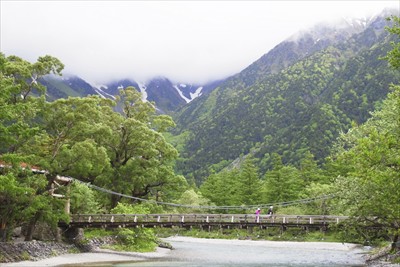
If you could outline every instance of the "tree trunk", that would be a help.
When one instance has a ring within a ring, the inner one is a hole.
[[[7,231],[6,224],[3,224],[3,222],[0,226],[0,237],[1,242],[3,242],[7,241]]]
[[[391,248],[392,251],[396,251],[398,249],[400,249],[400,248],[399,248],[397,243],[399,242],[399,236],[398,234],[394,234],[396,235],[394,236]]]
[[[33,235],[35,228],[36,224],[40,217],[40,212],[37,212],[34,217],[30,220],[29,225],[28,223],[27,233],[25,237],[25,241],[32,241],[33,237]]]
[[[111,197],[111,209],[115,208],[122,197],[121,196],[113,195]]]

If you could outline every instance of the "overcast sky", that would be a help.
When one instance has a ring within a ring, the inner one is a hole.
[[[46,54],[59,58],[65,65],[64,73],[73,73],[94,84],[122,78],[130,78],[140,81],[159,75],[166,76],[173,81],[202,83],[208,81],[227,77],[241,71],[288,37],[300,30],[311,26],[318,22],[343,16],[361,16],[379,12],[385,7],[399,7],[400,0],[338,1],[227,1],[166,1],[110,1],[82,1],[72,0],[66,1],[0,0],[1,18],[1,51],[6,55],[16,55],[34,63],[38,57]]]

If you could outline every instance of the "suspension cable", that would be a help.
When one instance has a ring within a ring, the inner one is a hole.
[[[332,194],[328,195],[324,195],[312,198],[302,199],[290,201],[263,204],[255,205],[229,206],[217,206],[189,205],[173,203],[145,199],[124,194],[120,193],[110,190],[88,183],[79,180],[71,177],[72,180],[85,185],[89,187],[98,191],[122,197],[141,201],[145,202],[149,202],[161,205],[176,207],[198,209],[214,209],[233,210],[263,208],[267,208],[271,206],[288,206],[308,203],[320,200],[330,199],[336,196]]]

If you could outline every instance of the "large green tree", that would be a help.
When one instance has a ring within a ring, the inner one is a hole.
[[[241,204],[248,205],[255,205],[260,204],[261,196],[262,181],[261,181],[258,168],[253,157],[249,156],[244,161],[241,165],[240,172],[240,176],[239,174],[240,179],[238,185],[239,193],[237,197],[240,199]]]
[[[31,139],[38,132],[37,121],[37,114],[41,109],[44,103],[44,95],[45,89],[38,81],[39,78],[51,73],[60,75],[64,65],[57,59],[50,56],[39,57],[36,63],[31,63],[16,56],[11,56],[7,57],[2,53],[0,53],[0,141],[1,145],[0,150],[0,154],[17,152],[19,148]]]
[[[335,155],[336,159],[336,165],[340,170],[341,175],[336,179],[336,184],[343,209],[353,216],[356,224],[363,223],[359,233],[365,234],[365,238],[370,238],[364,226],[379,226],[387,229],[392,236],[394,241],[398,240],[400,225],[400,145],[400,86],[393,86],[391,92],[378,110],[373,113],[371,119],[362,125],[353,127],[348,133],[342,135]],[[389,63],[396,69],[400,70],[398,44],[394,44],[394,50],[388,54]],[[393,17],[394,25],[389,32],[400,35],[399,18]]]
[[[211,202],[218,206],[237,206],[242,204],[239,193],[240,191],[239,185],[241,184],[239,170],[235,168],[231,170],[224,170],[218,173],[210,175],[204,182],[200,187],[200,191],[204,197],[208,198]],[[220,211],[223,212],[223,210]]]
[[[105,187],[119,194],[162,201],[167,199],[178,198],[188,185],[182,176],[174,175],[173,164],[178,152],[164,138],[162,133],[175,124],[169,116],[158,115],[152,103],[142,102],[140,95],[133,87],[121,91],[121,95],[114,101],[95,96],[82,98],[74,97],[47,102],[43,94],[46,88],[40,84],[38,79],[50,73],[60,74],[63,66],[59,60],[50,56],[40,57],[36,63],[30,63],[15,56],[6,57],[0,53],[0,144],[1,179],[10,181],[9,185],[0,188],[0,199],[7,199],[0,206],[0,213],[8,218],[1,221],[2,234],[21,221],[29,224],[27,240],[31,239],[37,222],[44,221],[55,226],[59,220],[65,220],[63,199],[54,198],[55,194],[67,196],[71,193],[64,187],[56,188],[62,177],[69,176]],[[81,201],[72,205],[74,211],[97,210],[99,206],[92,202],[86,206],[82,205],[79,188],[74,186],[71,195],[73,201]],[[103,203],[103,208],[108,209],[116,206],[121,196],[112,195],[111,199]],[[27,191],[27,197],[18,196],[17,192],[22,192],[26,188],[31,188]],[[10,209],[7,201],[15,202],[15,209]],[[24,213],[16,214],[24,207],[28,207]],[[45,171],[30,172],[34,168]],[[122,107],[122,112],[116,112],[117,108]]]
[[[0,198],[4,200],[1,205],[1,213],[2,217],[1,228],[4,239],[9,231],[18,223],[30,221],[32,226],[36,221],[45,220],[55,227],[59,219],[65,219],[63,211],[60,207],[63,203],[59,200],[52,197],[48,190],[46,179],[43,174],[31,173],[30,168],[26,168],[32,161],[32,155],[24,152],[24,147],[29,146],[42,131],[39,121],[40,114],[45,104],[45,99],[43,95],[45,89],[37,80],[44,76],[51,73],[60,75],[64,65],[56,58],[49,56],[39,57],[36,63],[31,63],[16,56],[6,56],[0,52],[0,161],[4,164],[0,172],[1,178],[5,183],[2,188]],[[32,239],[32,231],[28,231],[27,239]],[[18,192],[26,192],[19,195]],[[9,205],[11,200],[13,204]]]
[[[359,222],[367,225],[376,226],[374,225],[382,226],[390,230],[393,235],[397,238],[400,225],[400,157],[400,149],[399,145],[400,135],[400,86],[394,86],[393,91],[384,102],[382,109],[373,113],[373,117],[366,123],[358,127],[354,127],[351,131],[341,137],[341,145],[342,149],[337,155],[337,162],[341,165],[352,166],[345,174],[337,178],[336,183],[343,208]]]
[[[281,156],[275,153],[272,154],[273,165],[273,169],[265,174],[265,179],[264,184],[262,189],[263,195],[263,203],[269,203],[284,202],[298,199],[303,188],[305,182],[301,180],[300,172],[296,168],[290,165],[286,166],[282,164]]]
[[[207,198],[218,206],[236,206],[235,210],[230,210],[235,213],[242,205],[244,207],[262,204],[261,201],[261,194],[262,182],[259,175],[259,170],[255,163],[253,158],[249,156],[244,159],[239,165],[231,169],[225,169],[218,173],[210,175],[201,186],[200,190],[203,196]],[[221,212],[224,212],[228,210],[222,209]]]
[[[47,182],[44,187],[37,191],[37,195],[42,195],[48,192],[53,193],[60,176],[70,176],[79,179],[84,179],[89,180],[101,174],[108,165],[108,160],[106,150],[95,142],[93,138],[100,131],[98,126],[102,111],[108,108],[110,104],[106,101],[98,97],[89,97],[85,98],[76,98],[60,99],[53,102],[46,102],[38,114],[37,123],[40,130],[30,141],[20,148],[20,154],[29,155],[31,163],[41,167],[45,172]],[[42,213],[37,213],[29,223],[28,236],[32,233],[37,222],[42,220]],[[69,194],[63,186],[58,193],[65,195]]]
[[[129,87],[121,91],[122,113],[111,112],[103,113],[102,122],[106,130],[102,130],[102,134],[95,137],[97,143],[106,149],[110,167],[97,178],[95,182],[102,186],[119,193],[128,195],[134,198],[145,198],[160,201],[164,201],[171,197],[180,197],[171,193],[171,191],[182,192],[187,188],[186,180],[181,176],[174,174],[173,164],[178,154],[176,149],[166,141],[162,133],[175,124],[169,116],[156,114],[155,106],[149,102],[143,102],[139,93],[133,87]],[[115,207],[122,197],[119,195],[112,195],[110,206]]]

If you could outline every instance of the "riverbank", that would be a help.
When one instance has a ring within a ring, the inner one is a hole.
[[[76,244],[72,244],[60,242],[47,242],[34,240],[27,242],[20,240],[13,242],[0,242],[0,266],[60,266],[74,264],[95,263],[114,262],[141,261],[157,259],[166,256],[171,249],[168,245],[161,241],[155,252],[140,253],[138,252],[123,252],[100,248],[104,245],[113,243],[113,238],[95,238],[85,243]]]
[[[80,266],[81,264],[98,263],[100,264],[122,262],[135,262],[153,260],[159,259],[167,256],[170,249],[162,248],[157,248],[155,252],[142,253],[130,252],[119,252],[110,250],[102,249],[97,249],[92,252],[77,253],[69,254],[65,254],[49,258],[36,261],[24,261],[8,263],[1,263],[0,266],[3,267],[24,267],[28,266],[31,267],[54,266],[66,266],[71,265]]]
[[[226,244],[236,245],[253,249],[260,248],[275,249],[284,248],[289,251],[293,250],[310,251],[336,251],[339,253],[348,253],[355,256],[360,259],[361,264],[365,261],[365,266],[400,267],[400,264],[391,264],[385,261],[385,256],[379,257],[375,259],[368,255],[368,251],[356,244],[344,243],[318,242],[302,242],[280,241],[263,241],[241,240],[204,239],[176,236],[163,239],[164,241],[179,244],[180,242],[200,244],[206,246],[211,245],[220,247]],[[25,266],[64,266],[73,265],[78,266],[89,263],[103,263],[153,261],[163,259],[169,259],[175,252],[165,248],[159,248],[154,252],[145,253],[129,252],[120,252],[98,248],[92,248],[91,252],[77,253],[68,253],[69,245],[62,245],[59,252],[54,251],[52,253],[48,243],[44,250],[51,254],[47,258],[43,259],[38,258],[34,261],[24,261],[5,263],[0,264],[1,267]],[[29,245],[30,248],[38,248],[40,241],[32,241],[37,244],[35,246]],[[57,247],[53,247],[55,250]]]

